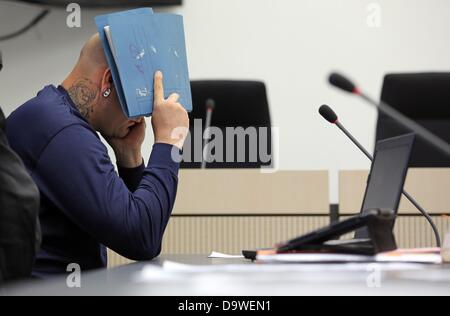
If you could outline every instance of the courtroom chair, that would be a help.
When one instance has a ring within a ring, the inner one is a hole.
[[[199,133],[203,133],[206,123],[206,106],[207,100],[211,99],[215,101],[215,108],[212,117],[211,126],[219,128],[222,132],[223,136],[224,151],[222,155],[224,162],[212,162],[207,164],[206,168],[212,169],[225,168],[240,168],[255,169],[271,165],[273,161],[271,119],[265,84],[261,82],[251,81],[219,81],[207,80],[205,81],[192,81],[191,86],[194,108],[190,116],[190,127],[191,137],[190,146],[191,150],[190,161],[185,159],[181,164],[181,168],[186,168],[193,169],[201,167],[201,161],[194,162],[194,152],[195,138],[202,140],[202,135],[195,135],[194,120],[202,120],[202,128]],[[237,146],[237,139],[235,136],[234,145],[234,153],[235,157],[234,162],[226,162],[226,127],[241,127],[245,129],[252,127],[257,128],[258,148],[259,153],[260,139],[265,136],[259,132],[259,127],[267,128],[267,153],[270,157],[269,161],[262,161],[259,154],[257,156],[257,161],[251,161],[249,153],[249,137],[246,137],[245,146],[245,160],[238,163],[236,150]]]
[[[383,86],[381,99],[393,107],[400,112],[437,135],[446,141],[450,143],[450,73],[412,73],[410,74],[390,74],[385,77]],[[444,154],[419,138],[417,138],[413,151],[410,166],[413,167],[450,167],[450,159]],[[384,114],[379,113],[376,134],[376,141],[407,133],[409,131]]]
[[[39,191],[33,180],[27,171],[21,159],[10,147],[6,136],[5,129],[6,122],[2,111],[0,107],[0,285],[4,282],[30,277],[35,259],[36,252],[40,246],[41,234],[38,216],[39,210]]]

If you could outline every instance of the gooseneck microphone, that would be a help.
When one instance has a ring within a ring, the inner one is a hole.
[[[202,162],[201,169],[205,169],[206,168],[207,158],[206,160],[208,146],[207,144],[207,140],[209,140],[211,136],[210,135],[210,130],[209,132],[211,125],[212,115],[215,108],[215,101],[212,99],[208,99],[206,102],[206,123],[204,132],[203,145],[203,149]]]
[[[335,125],[356,145],[365,155],[370,161],[373,161],[373,156],[365,149],[363,145],[356,140],[353,136],[339,121],[337,114],[327,105],[322,105],[319,110],[319,112],[323,118],[327,120],[330,123]],[[426,210],[422,208],[414,198],[407,192],[403,190],[403,194],[420,212],[427,220],[431,226],[435,235],[436,243],[439,248],[441,247],[441,239],[437,228],[433,220]]]
[[[329,122],[336,125],[357,147],[361,150],[370,161],[373,161],[373,157],[351,133],[339,122],[337,114],[327,105],[322,105],[319,110],[319,113]]]
[[[334,86],[349,93],[359,94],[360,92],[354,83],[352,82],[347,78],[340,74],[336,73],[332,73],[329,78],[329,83]]]
[[[428,130],[414,121],[410,119],[386,103],[382,101],[379,103],[361,90],[350,80],[341,74],[340,74],[334,73],[329,76],[329,83],[335,87],[358,96],[371,105],[375,107],[381,112],[390,117],[407,129],[417,134],[421,138],[445,154],[450,158],[450,145],[445,141]]]

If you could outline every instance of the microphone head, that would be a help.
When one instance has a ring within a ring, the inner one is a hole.
[[[338,117],[336,113],[327,105],[322,105],[319,110],[320,115],[324,118],[329,122],[333,124],[334,124],[338,121]]]
[[[212,99],[208,99],[206,102],[206,109],[209,110],[213,111],[215,108],[215,101]]]
[[[329,77],[329,83],[334,86],[338,88],[347,92],[352,93],[359,94],[359,91],[355,84],[349,79],[342,75],[338,73],[332,73]]]

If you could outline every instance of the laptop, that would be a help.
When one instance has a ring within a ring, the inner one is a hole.
[[[362,206],[361,213],[363,214],[372,209],[387,209],[392,210],[397,214],[407,174],[410,159],[415,138],[415,134],[409,134],[384,140],[378,142],[376,146],[374,157]],[[369,239],[368,229],[364,228],[355,232],[355,239]],[[391,224],[393,230],[395,223],[395,218]]]
[[[283,252],[299,250],[333,250],[350,253],[359,253],[370,254],[379,250],[392,250],[396,249],[395,239],[392,233],[402,194],[415,137],[414,133],[383,140],[377,143],[363,202],[359,216],[348,219],[278,245],[278,250]],[[376,220],[378,227],[383,230],[383,234],[378,233],[382,245],[374,250],[367,225]],[[332,240],[345,234],[355,231],[354,239],[345,241],[341,240]],[[242,251],[246,258],[255,260],[258,251],[247,251]],[[384,236],[386,231],[393,237]]]

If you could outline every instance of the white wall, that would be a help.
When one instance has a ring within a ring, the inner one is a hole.
[[[208,78],[259,79],[265,81],[268,87],[274,125],[280,127],[280,168],[285,169],[329,169],[332,175],[331,200],[337,202],[337,170],[343,169],[369,168],[367,161],[337,130],[325,123],[317,114],[317,109],[323,102],[333,105],[346,125],[369,149],[374,147],[375,111],[361,102],[330,88],[325,81],[330,70],[341,70],[358,79],[373,96],[379,96],[383,75],[388,72],[450,70],[450,0],[193,0],[184,0],[184,6],[168,10],[184,14],[191,76],[194,79]],[[67,12],[56,10],[36,28],[20,38],[0,43],[4,56],[5,67],[0,76],[0,103],[7,115],[48,83],[60,83],[70,70],[84,41],[95,31],[93,19],[100,11],[83,11],[83,24],[81,29],[68,29],[65,22]],[[37,9],[25,6],[0,2],[0,35],[15,30],[31,19]],[[382,10],[382,28],[371,28],[367,26],[368,3],[380,3]],[[146,141],[145,154],[148,158],[151,146],[151,137]]]

